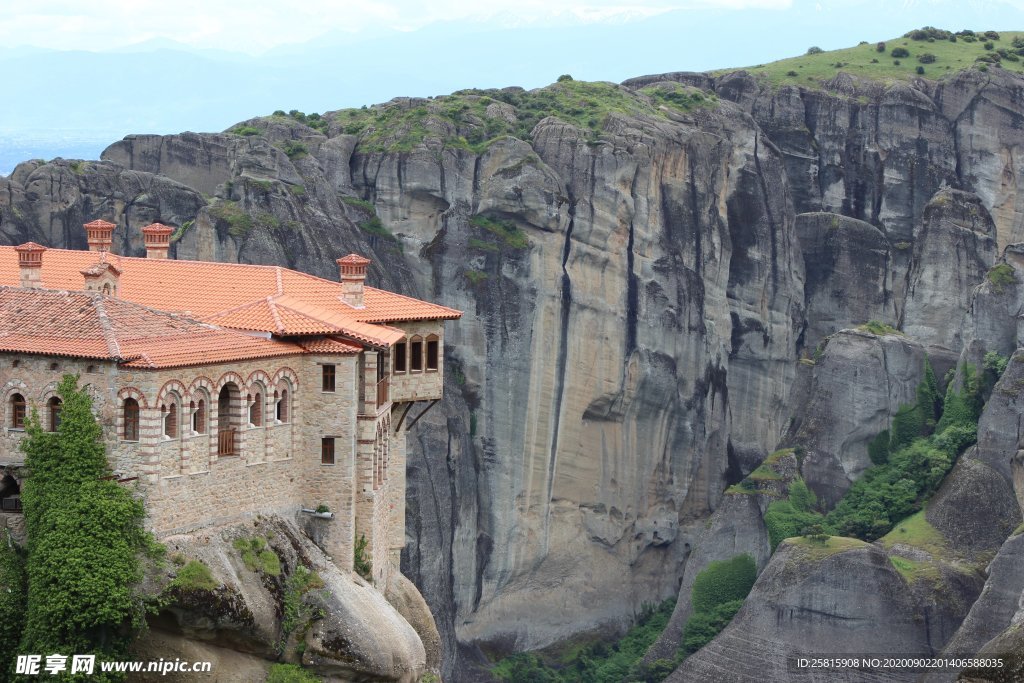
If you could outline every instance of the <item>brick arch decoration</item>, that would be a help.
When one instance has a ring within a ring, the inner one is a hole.
[[[58,396],[57,389],[59,382],[55,381],[52,381],[45,385],[39,395],[39,399],[40,405],[45,405],[46,403],[51,397]]]
[[[197,396],[201,396],[204,390],[206,393],[206,398],[209,399],[214,395],[214,381],[205,376],[199,376],[192,381],[188,388],[188,396],[189,400],[197,400]]]
[[[183,402],[189,400],[190,396],[184,384],[180,380],[172,379],[167,382],[162,386],[157,395],[157,400],[155,405],[159,406],[165,404],[167,400],[167,395],[173,392],[177,394],[178,401]]]
[[[19,393],[25,398],[27,404],[29,391],[28,386],[22,381],[18,379],[12,379],[4,384],[2,391],[3,403],[2,407],[4,416],[3,427],[9,427],[14,419],[8,413],[12,394]]]
[[[218,396],[220,391],[227,383],[232,382],[236,384],[240,393],[246,393],[246,384],[242,377],[237,373],[232,371],[228,371],[221,376],[217,381],[215,386]]]
[[[255,370],[250,374],[246,380],[245,386],[247,393],[251,394],[255,393],[256,385],[257,382],[261,383],[261,392],[265,394],[270,389],[272,389],[271,378],[264,370]]]
[[[142,429],[143,425],[142,418],[142,411],[150,409],[149,403],[141,390],[132,386],[120,389],[117,395],[117,402],[115,407],[116,425],[116,432],[118,440],[121,441],[125,433],[125,426],[123,405],[125,400],[129,398],[135,399],[139,405],[140,415],[139,431],[141,440]]]
[[[286,366],[279,369],[274,374],[270,386],[276,388],[280,388],[281,379],[286,380],[290,383],[290,387],[286,387],[293,391],[298,388],[299,383],[297,375],[292,368]]]

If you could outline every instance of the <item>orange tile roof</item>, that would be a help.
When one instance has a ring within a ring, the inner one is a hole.
[[[357,309],[341,300],[341,283],[276,266],[126,257],[109,254],[106,259],[121,272],[119,288],[121,298],[160,310],[174,311],[224,326],[284,335],[334,334],[376,346],[386,346],[399,338],[399,334],[379,323],[437,319],[458,319],[461,311],[370,287],[364,287],[364,307]],[[76,291],[84,288],[82,270],[96,264],[99,256],[94,252],[48,248],[43,255],[41,282],[45,288]],[[20,277],[15,247],[0,246],[0,285],[18,286]]]
[[[132,367],[147,368],[178,367],[236,360],[303,354],[304,349],[295,344],[254,337],[234,330],[225,330],[175,314],[155,310],[124,300],[92,293],[0,287],[0,351],[115,360]]]
[[[362,347],[347,342],[341,339],[326,337],[307,340],[297,342],[308,354],[350,354],[357,353],[362,350]]]

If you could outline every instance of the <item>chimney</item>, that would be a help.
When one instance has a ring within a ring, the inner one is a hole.
[[[112,244],[112,234],[117,225],[100,219],[98,219],[83,225],[86,232],[88,245],[90,251],[104,252],[109,251]]]
[[[105,258],[105,253],[101,253],[100,261],[84,270],[80,271],[84,277],[85,291],[94,291],[105,295],[117,297],[119,293],[119,278],[121,271],[111,263],[107,262]]]
[[[144,242],[147,252],[146,257],[152,259],[166,259],[168,256],[170,237],[174,230],[173,228],[159,223],[153,223],[142,228],[142,232],[144,237]]]
[[[29,242],[15,247],[18,257],[20,276],[20,287],[30,289],[42,288],[41,279],[42,257],[46,247],[33,242]]]
[[[341,300],[354,308],[364,308],[364,283],[367,267],[372,261],[357,254],[352,253],[336,261],[339,266],[342,289]]]

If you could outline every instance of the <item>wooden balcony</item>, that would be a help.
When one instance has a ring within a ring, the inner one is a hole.
[[[218,437],[217,456],[234,456],[238,455],[237,448],[236,430],[233,428],[225,430],[219,430]]]
[[[383,379],[378,382],[377,387],[377,392],[376,405],[378,409],[386,403],[389,399],[389,379],[386,375]]]

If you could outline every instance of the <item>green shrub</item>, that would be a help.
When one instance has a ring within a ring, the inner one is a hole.
[[[993,373],[994,377],[997,382],[1007,368],[1010,358],[1002,355],[994,351],[990,351],[985,354],[983,362],[983,366],[985,370]]]
[[[220,585],[214,578],[209,568],[201,562],[196,560],[191,560],[177,571],[177,575],[168,587],[175,587],[187,590],[202,590],[211,591],[215,589]]]
[[[806,528],[815,524],[819,524],[823,519],[822,514],[809,510],[797,510],[790,499],[773,501],[767,508],[764,517],[771,547],[774,550],[782,540],[803,534]]]
[[[372,580],[372,563],[368,555],[367,550],[368,542],[364,534],[360,534],[360,538],[356,541],[354,549],[354,570],[367,581]]]
[[[693,608],[695,612],[707,612],[724,603],[745,598],[756,580],[757,572],[753,557],[748,554],[741,554],[728,560],[712,562],[695,577],[691,593]]]
[[[994,48],[994,44],[990,41],[986,41],[988,42],[983,43],[983,48],[986,50],[993,50]]]
[[[707,611],[693,613],[684,626],[682,646],[687,655],[694,653],[708,643],[724,629],[743,605],[744,599],[738,599],[719,604]]]
[[[869,457],[872,463],[876,465],[887,463],[889,455],[890,435],[889,430],[883,430],[870,441],[867,446]]]
[[[905,48],[901,47],[897,47],[892,50],[889,54],[894,58],[906,58],[910,56],[910,52]]]
[[[241,559],[247,568],[254,572],[261,572],[269,576],[279,576],[281,572],[281,566],[279,558],[273,550],[267,547],[265,538],[260,537],[253,537],[249,538],[237,538],[233,543],[233,547],[240,552]]]
[[[22,621],[25,615],[27,598],[27,587],[25,571],[25,557],[22,549],[15,545],[9,531],[5,530],[0,539],[0,655],[4,662],[0,665],[0,680],[5,681],[14,680],[14,663],[18,654],[22,654],[19,645],[22,635]]]
[[[298,565],[285,582],[282,612],[282,630],[286,638],[298,628],[307,626],[311,620],[317,616],[315,608],[304,601],[305,594],[311,590],[323,588],[325,584],[319,575],[302,565]]]
[[[298,160],[308,155],[308,148],[302,142],[291,140],[287,140],[282,144],[282,149],[287,156],[292,160]]]
[[[573,78],[570,74],[562,74],[557,78],[557,82],[561,83],[571,81],[575,80]]]
[[[229,130],[228,132],[236,135],[245,136],[254,136],[263,134],[263,130],[253,126],[240,125],[242,126],[237,126]]]
[[[817,504],[817,498],[802,479],[795,479],[789,488],[789,501],[796,512],[808,512],[813,510]]]
[[[915,70],[915,71],[918,75],[922,75],[926,72],[923,66],[917,66]]]
[[[266,679],[266,683],[321,683],[321,679],[299,665],[290,664],[275,663],[270,668],[268,675]]]
[[[813,46],[807,49],[806,55],[811,55],[820,54],[824,52],[824,50],[817,46]]]
[[[208,211],[213,218],[226,224],[228,228],[228,233],[235,237],[243,237],[253,228],[254,224],[253,218],[241,208],[237,202],[226,200],[220,200],[209,207]]]
[[[879,336],[893,334],[902,334],[898,329],[886,323],[876,320],[871,320],[866,323],[859,325],[857,329],[861,331],[868,332]]]
[[[988,271],[987,276],[995,291],[1001,293],[1005,287],[1011,286],[1017,283],[1014,267],[1006,263],[1001,263],[994,266]]]
[[[529,241],[525,234],[512,222],[508,220],[496,219],[481,215],[474,215],[469,220],[470,224],[486,231],[498,237],[503,245],[513,249],[526,249],[529,245]]]
[[[878,42],[876,45],[876,51],[880,53],[884,53],[886,50],[886,43],[884,42]]]
[[[790,70],[785,74],[789,77],[797,77],[798,73],[794,70]]]

